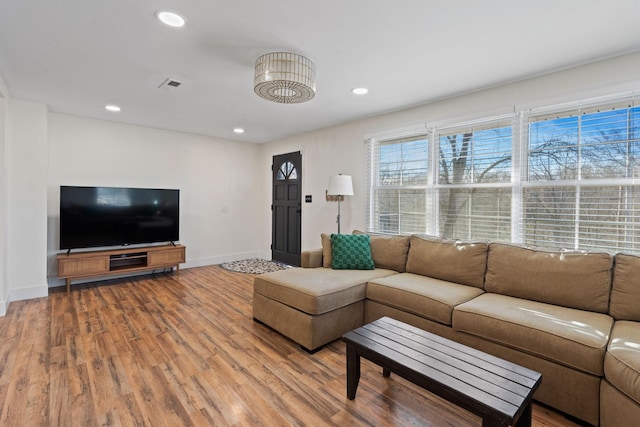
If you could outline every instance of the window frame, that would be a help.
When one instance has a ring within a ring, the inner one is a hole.
[[[433,148],[438,153],[437,157],[440,161],[443,157],[441,144],[442,138],[451,135],[458,135],[471,134],[467,157],[474,161],[476,150],[485,148],[482,143],[479,148],[475,145],[477,133],[490,130],[510,128],[511,142],[509,146],[509,162],[513,165],[513,156],[514,134],[516,134],[516,114],[506,114],[475,120],[434,127],[432,141],[437,142]],[[477,182],[474,178],[476,173],[472,173],[472,181],[455,183],[441,183],[441,171],[442,162],[438,161],[433,167],[437,169],[436,180],[433,186],[433,192],[435,199],[434,206],[437,210],[434,214],[436,221],[433,233],[443,237],[454,238],[473,239],[480,234],[472,230],[475,215],[468,215],[468,229],[465,235],[447,235],[446,224],[442,225],[441,196],[445,190],[454,191],[458,189],[469,190],[473,193],[475,190],[508,189],[512,187],[514,170],[512,165],[509,169],[509,180],[494,182]],[[461,218],[466,217],[462,212],[453,214]],[[509,236],[511,236],[513,226],[509,226]],[[475,167],[472,163],[471,167],[472,171]]]
[[[427,198],[426,192],[431,174],[427,171],[424,184],[401,185],[382,185],[380,181],[381,175],[381,166],[380,151],[382,146],[392,144],[401,144],[419,141],[426,140],[426,167],[429,168],[429,145],[430,131],[421,128],[421,130],[402,133],[396,137],[378,138],[372,137],[365,141],[367,153],[367,187],[368,191],[367,204],[367,223],[366,228],[370,231],[375,230],[376,233],[389,234],[411,234],[412,232],[403,232],[401,228],[402,218],[402,212],[398,208],[397,233],[391,233],[380,226],[380,212],[378,198],[379,193],[384,190],[395,191],[393,190],[401,191],[405,190],[410,191],[425,191],[425,202]],[[425,210],[425,217],[428,218],[427,208]]]
[[[551,243],[572,250],[605,250],[617,252],[621,251],[635,253],[640,253],[640,243],[634,247],[624,247],[625,240],[617,240],[615,244],[606,244],[604,239],[594,239],[580,232],[581,226],[591,221],[582,217],[588,209],[582,205],[583,195],[593,188],[611,189],[626,188],[627,194],[632,193],[634,188],[640,191],[637,180],[634,176],[618,177],[594,177],[583,176],[583,151],[585,146],[596,146],[617,143],[603,142],[596,144],[591,143],[585,144],[584,127],[585,116],[596,114],[605,114],[611,111],[627,110],[631,113],[639,108],[633,95],[622,97],[613,97],[586,102],[566,104],[558,107],[548,107],[529,111],[525,116],[524,126],[530,128],[531,124],[544,120],[560,120],[566,117],[576,117],[576,172],[575,177],[568,179],[531,179],[531,157],[527,154],[526,172],[522,178],[522,196],[521,217],[522,243],[533,245],[545,245],[540,236],[527,234],[527,210],[525,192],[538,188],[551,188],[555,187],[572,188],[575,193],[575,197],[572,201],[573,217],[571,226],[572,232],[571,244]],[[629,122],[627,122],[625,143],[632,144],[635,139],[640,146],[640,135],[634,138],[629,138]],[[603,221],[604,227],[615,227],[618,223],[611,221]],[[600,240],[603,245],[595,245],[583,243],[590,240]],[[527,139],[525,150],[529,155],[531,142]],[[626,195],[626,200],[618,199],[627,205],[630,196]],[[633,224],[625,225],[633,228]],[[530,132],[525,132],[528,137]],[[607,207],[604,203],[602,207]]]

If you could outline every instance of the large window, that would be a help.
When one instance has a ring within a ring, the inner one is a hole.
[[[640,253],[640,185],[635,183],[640,176],[640,108],[626,100],[569,108],[551,108],[444,127],[434,127],[419,135],[368,141],[369,179],[368,230],[394,234],[425,233],[461,239],[483,239],[576,249],[603,249]]]
[[[428,175],[428,140],[426,135],[418,135],[407,138],[403,138],[381,141],[370,141],[368,148],[370,153],[369,158],[370,181],[369,228],[378,232],[393,234],[418,233],[424,233],[427,221],[426,196],[426,190]]]
[[[532,115],[528,121],[528,182],[524,184],[523,207],[524,243],[539,245],[561,245],[565,247],[585,249],[594,248],[639,252],[640,212],[640,188],[633,182],[640,172],[640,107],[616,104],[567,111],[554,114]]]
[[[511,224],[511,177],[512,127],[511,120],[485,122],[478,125],[437,131],[436,136],[439,143],[439,176],[437,188],[439,219],[439,234],[445,237],[472,239],[510,240]]]

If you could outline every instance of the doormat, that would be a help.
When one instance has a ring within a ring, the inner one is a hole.
[[[252,274],[260,274],[287,269],[294,267],[277,262],[256,258],[248,259],[224,263],[220,265],[223,269],[236,272]]]

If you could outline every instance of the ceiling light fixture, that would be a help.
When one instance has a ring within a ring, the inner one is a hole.
[[[315,66],[312,61],[303,56],[286,52],[274,52],[260,56],[255,62],[254,90],[257,95],[272,102],[288,104],[305,102],[311,100],[315,95],[316,86],[315,81]]]
[[[121,108],[119,106],[110,104],[105,106],[105,109],[111,112],[117,112],[121,111]]]
[[[234,128],[233,131],[234,133],[239,134],[240,134],[244,133],[244,129],[242,128]]]
[[[364,87],[360,87],[352,89],[352,93],[358,95],[363,95],[368,93],[368,89]]]
[[[165,24],[172,27],[183,27],[186,22],[185,18],[173,12],[165,11],[160,11],[155,14],[159,20]]]

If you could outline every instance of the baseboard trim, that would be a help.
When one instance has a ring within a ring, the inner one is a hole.
[[[48,296],[48,288],[46,284],[26,288],[22,288],[14,289],[10,290],[7,300],[9,304],[14,301],[26,300],[31,299],[39,298]]]
[[[270,253],[261,252],[255,251],[257,252],[251,252],[232,254],[216,257],[212,257],[197,259],[196,260],[190,259],[179,268],[183,269],[206,266],[211,265],[216,265],[228,262],[236,261],[253,258],[271,259]]]

